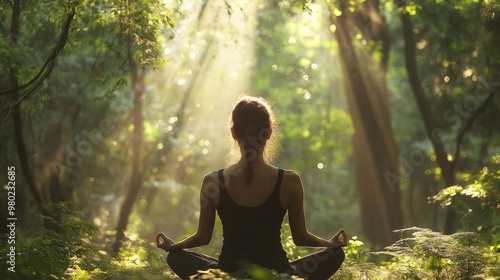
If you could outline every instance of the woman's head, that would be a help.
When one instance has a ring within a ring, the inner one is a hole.
[[[231,117],[231,130],[233,138],[238,142],[242,158],[246,162],[249,169],[251,171],[253,161],[257,158],[263,157],[264,160],[268,162],[274,158],[275,152],[276,137],[278,128],[271,107],[268,102],[262,98],[249,96],[246,95],[239,98],[233,109]],[[252,180],[247,175],[247,182]]]

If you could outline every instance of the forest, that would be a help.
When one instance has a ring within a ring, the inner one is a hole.
[[[155,247],[155,235],[161,231],[178,241],[197,231],[200,188],[204,175],[238,160],[228,152],[236,142],[231,138],[229,117],[235,101],[243,94],[263,97],[270,102],[279,122],[279,151],[273,165],[299,172],[304,183],[307,224],[311,231],[326,238],[342,227],[348,234],[345,263],[331,279],[500,279],[500,2],[493,0],[121,0],[0,0],[0,243],[1,279],[178,279],[166,264],[167,253]],[[289,276],[258,268],[231,275],[218,270],[202,271],[195,279],[293,279]],[[282,244],[290,260],[314,252],[313,248],[295,246],[286,217],[282,227]],[[218,218],[211,243],[193,250],[217,257],[222,244],[222,226]]]

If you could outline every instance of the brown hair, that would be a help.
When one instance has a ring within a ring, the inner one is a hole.
[[[263,153],[265,162],[271,162],[275,155],[276,140],[278,133],[277,123],[274,117],[271,107],[267,101],[260,97],[254,97],[245,95],[240,97],[233,108],[231,118],[231,128],[237,140],[246,163],[244,170],[247,184],[252,182],[254,175],[252,167],[253,161],[258,153]]]

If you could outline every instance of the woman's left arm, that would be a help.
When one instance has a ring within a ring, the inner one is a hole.
[[[161,248],[167,251],[179,250],[201,246],[209,244],[212,237],[213,230],[215,221],[216,209],[211,196],[214,194],[214,191],[218,191],[216,177],[213,172],[204,177],[200,194],[200,212],[198,228],[196,233],[177,243],[173,241],[164,234],[160,232],[157,236],[157,247]]]
[[[284,181],[290,191],[288,205],[287,209],[288,209],[289,224],[291,229],[292,237],[295,245],[299,246],[322,247],[340,247],[345,246],[346,238],[344,230],[339,230],[331,239],[327,240],[310,233],[307,228],[304,210],[304,192],[302,182],[299,175],[294,172],[287,172]]]

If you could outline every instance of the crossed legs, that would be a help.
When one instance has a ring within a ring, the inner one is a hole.
[[[291,262],[291,265],[293,270],[292,274],[296,275],[302,278],[310,280],[324,280],[328,279],[339,269],[345,258],[344,251],[340,248],[326,248],[318,252],[313,253],[309,255]]]
[[[200,270],[207,270],[213,268],[217,268],[218,263],[218,259],[203,254],[187,250],[181,250],[177,251],[170,251],[167,257],[167,262],[170,267],[174,273],[184,280],[189,279],[189,277],[196,274]]]
[[[344,260],[345,256],[343,250],[340,248],[327,248],[291,262],[290,263],[292,270],[290,273],[309,280],[324,280],[330,278],[340,267]],[[190,275],[196,275],[198,270],[206,270],[218,267],[218,259],[199,253],[193,252],[188,250],[170,251],[167,258],[167,262],[171,269],[182,279],[189,279]]]

